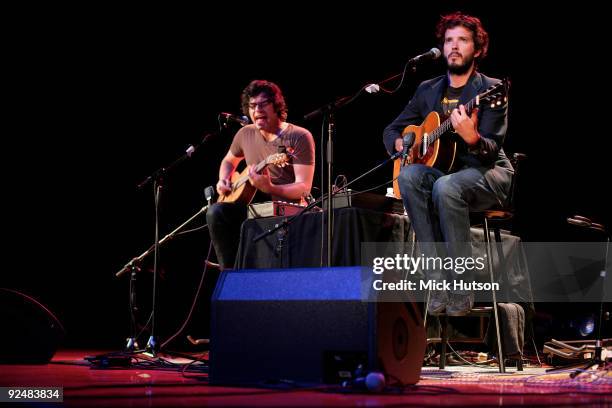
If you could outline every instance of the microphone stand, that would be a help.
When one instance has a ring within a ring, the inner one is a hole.
[[[315,110],[303,116],[304,121],[310,120],[322,114],[327,116],[328,124],[328,130],[327,153],[326,157],[327,163],[327,196],[332,198],[334,194],[332,183],[333,155],[333,139],[335,132],[335,111],[340,108],[352,102],[365,90],[369,93],[376,93],[381,89],[380,85],[398,77],[401,75],[401,80],[398,86],[392,91],[384,91],[388,93],[395,93],[402,85],[407,70],[410,66],[412,73],[416,72],[416,65],[421,61],[429,59],[437,59],[440,55],[440,51],[432,48],[429,52],[410,59],[405,65],[402,73],[394,75],[384,80],[377,84],[369,84],[360,88],[358,92],[352,97],[342,97]],[[327,267],[331,266],[332,252],[331,244],[333,239],[333,200],[329,199],[327,209]],[[394,155],[395,159],[400,156]]]
[[[194,146],[190,144],[184,154],[175,160],[168,166],[159,168],[143,180],[137,185],[137,189],[142,189],[152,181],[155,195],[155,233],[154,244],[141,255],[129,261],[115,276],[120,277],[129,270],[131,271],[130,286],[131,337],[127,338],[126,351],[131,352],[138,348],[136,336],[135,307],[135,290],[136,272],[140,270],[139,265],[144,258],[154,252],[153,280],[153,284],[151,320],[151,332],[145,350],[146,353],[154,356],[159,352],[155,335],[157,285],[159,250],[161,244],[167,240],[173,238],[177,231],[178,231],[208,209],[208,204],[197,213],[161,240],[159,238],[159,202],[160,204],[164,180],[167,174],[180,164],[189,158],[203,145],[212,137],[218,134],[217,132],[211,132],[204,135],[199,143]]]
[[[310,120],[322,114],[326,115],[328,124],[328,135],[326,155],[327,167],[327,197],[333,197],[332,175],[333,171],[333,140],[335,136],[335,111],[340,108],[353,101],[359,93],[353,97],[342,97],[309,113],[304,116],[304,120]],[[327,266],[331,267],[332,249],[331,245],[333,237],[333,202],[328,199],[327,214]],[[309,209],[315,204],[305,207]],[[321,196],[323,200],[324,195]]]
[[[137,189],[142,189],[146,186],[151,182],[156,181],[161,182],[165,176],[167,174],[186,159],[191,158],[194,153],[212,137],[218,135],[218,132],[211,132],[203,136],[201,141],[194,146],[190,144],[185,151],[185,153],[174,161],[168,166],[159,168],[150,175],[143,180],[137,185]]]
[[[574,378],[583,371],[595,366],[601,366],[606,364],[602,357],[603,340],[601,334],[603,319],[603,308],[605,296],[605,291],[610,241],[610,234],[602,224],[595,223],[586,217],[578,216],[566,219],[569,224],[594,230],[599,231],[604,233],[606,237],[606,248],[603,268],[600,272],[601,284],[599,319],[597,330],[597,336],[595,340],[595,346],[593,356],[588,360],[573,364],[546,370],[548,372],[553,372],[568,369],[575,368],[577,369],[570,374],[570,378]],[[577,352],[582,351],[584,348],[575,348],[565,343],[553,339],[552,343],[563,348]],[[550,350],[554,352],[558,350]]]
[[[327,212],[327,266],[331,268],[332,254],[333,228],[333,188],[332,181],[333,159],[333,140],[335,136],[335,122],[334,107],[328,111],[328,134],[327,153],[326,157],[328,165],[327,180],[328,201]]]
[[[199,216],[206,213],[211,204],[212,194],[212,187],[206,188],[211,190],[211,194],[207,194],[207,204],[180,225],[157,242],[152,245],[140,255],[132,259],[117,272],[115,276],[120,277],[129,271],[130,273],[130,299],[131,321],[130,325],[131,337],[127,338],[126,352],[138,352],[137,333],[135,314],[136,309],[135,304],[135,285],[137,273],[141,270],[140,265],[145,258],[152,253],[156,253],[156,258],[159,247],[166,242],[172,239],[185,227]],[[155,306],[153,306],[153,310],[151,314],[152,324],[151,335],[144,352],[155,354],[154,350],[157,343],[154,334],[154,321]],[[154,287],[154,294],[157,294]],[[154,277],[154,285],[155,287],[155,275]],[[154,265],[154,274],[156,269]]]
[[[155,336],[155,313],[156,309],[157,287],[158,264],[159,256],[159,208],[161,193],[163,186],[163,176],[159,176],[153,183],[155,194],[155,222],[154,255],[153,280],[152,308],[151,317],[151,332],[144,351],[152,356],[156,356],[157,352],[157,342]],[[173,163],[173,165],[184,161],[179,159]],[[161,175],[165,174],[165,171],[161,171]]]
[[[138,350],[135,314],[136,309],[135,302],[135,285],[137,272],[141,271],[140,264],[145,257],[159,249],[162,244],[176,236],[178,232],[200,215],[205,213],[209,207],[214,193],[214,187],[210,186],[205,189],[207,204],[191,217],[160,240],[158,240],[142,254],[132,259],[119,271],[115,274],[118,278],[130,271],[130,306],[131,318],[130,329],[131,333],[124,350],[119,352],[113,352],[93,357],[84,358],[92,363],[104,367],[111,366],[114,358],[126,358],[134,354],[144,353],[155,356],[158,350],[153,328],[155,305],[151,313],[152,325],[151,335],[148,341],[146,349]],[[123,366],[128,365],[130,361],[125,361]],[[154,278],[154,287],[155,285],[155,276]]]
[[[120,277],[127,272],[135,270],[139,271],[140,269],[139,265],[143,260],[143,259],[149,255],[153,252],[155,248],[155,244],[153,244],[145,251],[140,255],[132,259],[118,271],[115,275],[116,277]],[[158,243],[160,246],[171,239],[187,225],[190,223],[200,215],[204,213],[208,210],[210,204],[210,200],[209,203],[203,207],[196,213],[161,239]]]
[[[322,195],[320,198],[314,201],[293,216],[286,218],[281,222],[276,224],[272,227],[253,238],[252,242],[257,242],[282,228],[286,229],[294,221],[308,211],[325,200],[328,200],[328,210],[331,206],[330,204],[330,199],[328,199],[328,195]],[[344,186],[347,187],[381,167],[387,163],[400,157],[403,152],[397,152],[382,162],[351,181]],[[331,194],[329,198],[333,199],[333,196],[339,191],[331,191]],[[328,258],[327,266],[331,266],[331,259]],[[331,247],[331,245],[328,241],[328,251]],[[331,251],[329,251],[327,256],[331,256]],[[328,218],[328,225],[331,224]]]
[[[159,253],[160,242],[159,237],[159,204],[161,200],[161,193],[163,189],[164,177],[177,166],[192,156],[196,149],[208,141],[215,133],[209,133],[204,136],[199,144],[195,147],[191,145],[186,149],[185,154],[178,158],[167,167],[162,167],[146,178],[142,182],[138,184],[137,188],[142,189],[152,181],[155,193],[155,237],[153,247],[154,257],[153,278],[152,310],[151,315],[151,330],[150,335],[144,352],[154,356],[158,353],[157,341],[155,334],[157,285]],[[128,347],[130,345],[128,340]]]

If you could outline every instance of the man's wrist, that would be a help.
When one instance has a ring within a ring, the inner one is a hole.
[[[472,154],[480,154],[482,150],[483,146],[483,140],[482,136],[479,135],[481,134],[477,134],[477,138],[474,144],[468,145],[468,152]]]

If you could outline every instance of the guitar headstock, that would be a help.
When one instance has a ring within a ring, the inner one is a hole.
[[[476,105],[478,105],[483,101],[487,102],[491,108],[495,108],[497,106],[507,103],[508,99],[508,95],[510,86],[510,81],[508,77],[498,83],[493,85],[483,92],[476,97]]]
[[[279,167],[283,167],[289,164],[289,157],[287,153],[278,153],[270,155],[266,159],[266,164],[269,165],[274,165]]]

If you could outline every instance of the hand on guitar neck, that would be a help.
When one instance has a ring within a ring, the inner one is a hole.
[[[252,200],[258,188],[265,192],[267,188],[271,185],[270,178],[266,168],[269,164],[283,167],[289,163],[289,156],[285,153],[279,153],[271,155],[256,165],[250,165],[241,172],[234,172],[231,177],[231,181],[221,180],[217,183],[217,190],[220,194],[217,202],[239,202],[247,204]]]
[[[256,166],[252,165],[247,167],[247,171],[248,177],[250,184],[258,190],[268,194],[270,194],[272,187],[270,176],[267,168],[263,168],[260,172],[258,172]]]
[[[473,109],[470,115],[466,112],[464,105],[459,105],[459,107],[454,109],[449,117],[454,131],[456,133],[465,141],[467,145],[471,145],[475,144],[480,136],[477,129],[478,127],[478,108]],[[396,138],[394,146],[396,151],[400,152],[406,147],[411,148],[414,141],[408,145],[410,146],[405,146],[406,132],[402,132],[403,138]]]
[[[478,107],[473,108],[471,114],[468,114],[464,105],[459,105],[459,107],[453,110],[450,116],[451,124],[455,132],[465,141],[467,145],[473,145],[479,140],[478,125]]]

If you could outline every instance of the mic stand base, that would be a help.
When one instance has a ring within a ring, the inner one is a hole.
[[[119,271],[115,276],[119,277],[129,271],[131,272],[130,285],[130,297],[131,329],[130,337],[127,338],[125,347],[123,351],[117,351],[89,358],[88,359],[91,363],[100,366],[101,361],[110,361],[110,359],[122,357],[129,357],[140,354],[144,354],[148,356],[155,357],[161,352],[155,336],[151,335],[149,338],[145,349],[140,349],[137,340],[137,332],[135,320],[135,313],[137,309],[135,298],[135,282],[137,274],[140,271],[139,264],[146,256],[153,252],[155,245],[154,243],[149,249],[139,256],[134,258]],[[157,243],[160,245],[167,241],[172,239],[176,234],[197,217],[207,211],[210,205],[210,200],[209,203],[163,238]],[[103,367],[108,367],[108,364],[102,364]],[[163,353],[170,353],[164,350]],[[173,355],[178,353],[172,352]]]
[[[158,356],[157,355],[158,350],[156,337],[152,335],[152,336],[149,337],[145,350],[144,354],[150,355],[150,356],[154,357]]]
[[[601,357],[602,355],[602,343],[600,339],[597,339],[594,354],[592,358],[576,363],[571,364],[559,367],[552,368],[545,371],[548,373],[561,371],[571,369],[577,369],[570,374],[570,378],[574,378],[578,376],[582,372],[587,370],[594,366],[603,367],[605,364]]]
[[[546,370],[548,372],[554,372],[569,369],[576,368],[576,370],[570,374],[570,378],[574,378],[584,371],[589,369],[594,366],[605,367],[606,362],[602,358],[602,344],[603,344],[601,335],[603,320],[603,306],[605,298],[605,290],[608,261],[608,251],[610,243],[610,236],[605,228],[598,229],[599,227],[596,229],[606,233],[607,237],[604,261],[604,266],[602,271],[600,271],[601,285],[600,304],[599,321],[597,329],[597,334],[595,342],[595,349],[592,358],[581,362]],[[563,346],[570,349],[565,343],[559,342]],[[589,224],[593,224],[589,219]],[[606,360],[609,358],[606,355]]]
[[[126,346],[124,350],[125,352],[132,353],[139,349],[139,346],[135,338],[133,337],[128,337],[126,341]]]

